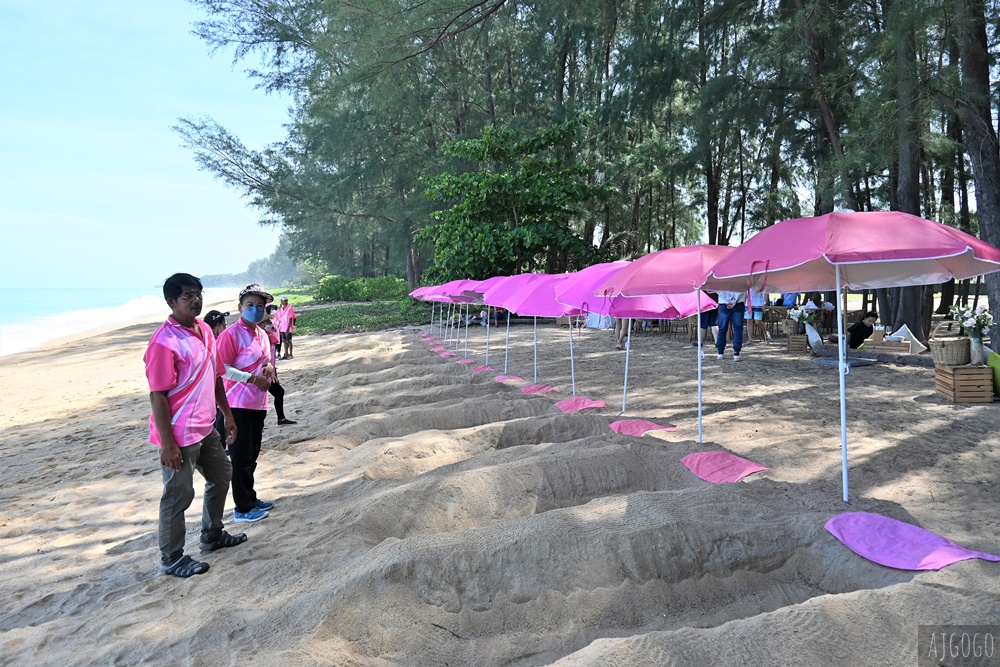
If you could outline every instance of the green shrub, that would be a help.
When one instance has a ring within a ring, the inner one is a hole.
[[[361,279],[355,282],[363,282],[364,286],[363,295],[365,299],[370,301],[383,300],[399,300],[406,296],[409,292],[407,281],[394,276],[384,276],[379,278]]]
[[[300,334],[379,330],[393,327],[425,323],[430,317],[430,305],[407,298],[401,301],[364,304],[353,304],[312,309],[301,313],[296,321],[296,333]]]
[[[358,292],[358,287],[355,282],[343,276],[336,275],[332,276],[325,276],[320,281],[316,293],[318,299],[325,301],[359,301],[364,300]]]
[[[353,281],[343,276],[326,276],[320,280],[316,293],[317,299],[327,301],[349,301],[358,302],[365,301],[398,300],[406,296],[409,290],[406,281],[394,276],[385,276],[377,278],[361,278]]]

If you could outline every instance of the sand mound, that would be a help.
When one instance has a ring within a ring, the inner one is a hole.
[[[0,478],[0,656],[10,665],[141,664],[340,666],[479,665],[915,665],[918,623],[985,623],[1000,618],[998,565],[970,560],[937,572],[911,573],[881,567],[856,556],[822,528],[827,519],[842,511],[873,511],[921,525],[970,548],[1000,553],[996,493],[1000,454],[994,405],[947,404],[933,395],[933,376],[927,369],[881,365],[858,369],[850,375],[852,504],[841,502],[836,374],[771,346],[749,346],[743,362],[705,365],[705,443],[697,444],[694,353],[688,341],[660,335],[634,338],[626,415],[678,427],[639,438],[612,433],[607,424],[619,418],[625,355],[614,350],[610,332],[586,332],[575,341],[577,391],[612,407],[566,415],[553,404],[571,394],[565,330],[539,327],[539,379],[562,393],[533,396],[430,352],[416,330],[352,336],[301,337],[296,358],[280,367],[287,413],[299,424],[278,427],[269,413],[257,476],[259,494],[278,503],[271,517],[257,524],[227,527],[249,533],[247,544],[204,556],[212,570],[187,581],[158,575],[155,531],[160,472],[154,448],[145,443],[148,404],[140,356],[153,326],[118,331],[110,348],[102,338],[0,361],[8,381],[20,389],[4,405]],[[735,484],[711,485],[695,477],[678,461],[688,453],[724,449],[772,468]],[[512,327],[508,373],[534,377],[531,329]],[[188,513],[188,551],[196,552],[200,497]],[[470,330],[471,356],[484,361],[485,330]],[[502,369],[505,352],[492,340],[491,362]]]

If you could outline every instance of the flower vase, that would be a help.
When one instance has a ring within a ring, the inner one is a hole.
[[[970,335],[970,365],[985,365],[985,357],[982,337],[978,336]]]

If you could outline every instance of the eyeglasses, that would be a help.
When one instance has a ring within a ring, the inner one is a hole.
[[[179,298],[185,301],[202,300],[203,296],[203,291],[198,291],[196,292],[188,292],[181,294]]]

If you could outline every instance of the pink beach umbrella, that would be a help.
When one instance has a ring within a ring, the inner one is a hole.
[[[487,304],[503,308],[516,314],[534,317],[533,341],[534,357],[534,382],[537,383],[537,317],[557,317],[568,314],[577,314],[578,310],[559,303],[555,300],[555,287],[570,274],[520,274],[499,282],[484,293],[484,300]],[[509,348],[509,327],[510,321],[508,316],[504,371],[506,374]]]
[[[426,286],[420,287],[410,292],[409,295],[414,298],[423,301],[428,301],[432,303],[431,317],[429,333],[433,335],[434,311],[434,302],[435,300],[430,297],[430,292],[438,286]]]
[[[705,288],[738,291],[752,287],[784,291],[835,290],[897,287],[937,283],[1000,271],[1000,250],[970,235],[950,227],[901,212],[836,212],[817,217],[794,219],[778,223],[761,231],[715,265],[706,280]],[[843,340],[843,317],[838,317],[838,359],[840,403],[843,500],[848,501],[848,475],[845,377],[848,371]]]
[[[569,276],[556,287],[556,300],[566,305],[576,307],[585,312],[631,319],[676,319],[686,317],[699,312],[699,308],[709,309],[715,307],[716,303],[704,294],[690,290],[683,294],[664,294],[632,298],[615,295],[615,290],[600,289],[600,296],[594,293],[603,285],[632,264],[626,260],[594,265]],[[631,324],[629,327],[629,337],[626,346],[626,362],[622,412],[626,410],[628,372],[629,368]],[[573,366],[572,331],[571,326],[571,370],[574,377],[573,387],[575,396],[575,370]]]
[[[470,298],[473,302],[481,305],[485,305],[484,296],[487,291],[495,285],[507,279],[509,276],[496,276],[479,281],[474,285],[464,291],[464,295]],[[491,319],[489,309],[487,305],[486,316],[486,356],[485,365],[489,365],[490,339],[490,325]]]
[[[707,245],[696,245],[668,249],[652,253],[636,260],[627,267],[611,276],[595,290],[595,295],[620,295],[628,297],[639,297],[693,292],[701,286],[712,267],[735,249],[727,246]],[[697,335],[698,377],[697,407],[698,419],[697,442],[701,443],[703,439],[703,359],[701,334]],[[696,326],[700,326],[700,312]]]
[[[456,304],[460,314],[462,306],[465,305],[466,317],[465,356],[468,359],[468,335],[469,305],[476,300],[466,294],[467,290],[474,288],[480,281],[468,279],[460,279],[448,282],[430,291],[430,295],[447,299],[451,304]],[[456,352],[459,346],[459,340],[458,331],[455,331],[454,341]],[[449,310],[448,326],[450,331],[453,324],[453,318]]]

